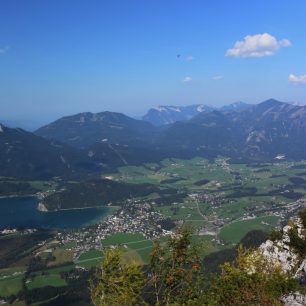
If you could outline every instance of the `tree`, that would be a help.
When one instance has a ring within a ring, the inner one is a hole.
[[[298,286],[297,282],[288,275],[282,272],[278,265],[273,265],[272,261],[268,261],[257,251],[250,251],[243,248],[239,248],[239,254],[234,264],[226,263],[222,266],[222,271],[221,275],[215,277],[211,282],[208,291],[203,297],[202,305],[222,305],[226,306],[247,305],[260,305],[264,306],[275,305],[282,305],[280,301],[280,297],[285,294],[297,290]]]
[[[190,228],[185,227],[177,230],[174,236],[170,238],[164,247],[158,240],[154,242],[153,250],[151,254],[151,258],[149,266],[149,278],[148,283],[154,295],[155,305],[180,305],[189,304],[196,300],[199,297],[201,289],[201,258],[200,260],[198,249],[191,244],[192,233]]]
[[[110,305],[117,306],[145,305],[141,297],[141,293],[144,283],[144,276],[139,265],[135,263],[123,263],[121,259],[121,252],[117,249],[111,249],[106,251],[105,257],[100,268],[96,271],[96,279],[90,282],[91,300],[95,306],[108,306]]]

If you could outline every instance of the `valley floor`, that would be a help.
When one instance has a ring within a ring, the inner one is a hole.
[[[213,161],[197,158],[189,160],[167,159],[159,163],[121,167],[118,172],[105,174],[106,179],[135,184],[146,183],[158,185],[163,190],[175,189],[175,193],[164,195],[160,193],[125,201],[103,221],[91,226],[74,231],[51,231],[50,236],[31,238],[35,233],[26,233],[19,231],[12,233],[3,233],[0,237],[0,245],[4,246],[0,272],[0,296],[3,298],[18,294],[24,286],[30,291],[47,286],[60,289],[54,289],[56,294],[67,286],[67,275],[74,274],[70,271],[86,271],[98,265],[106,248],[117,246],[121,248],[127,261],[135,260],[142,264],[148,263],[153,240],[160,237],[164,241],[174,225],[190,224],[194,229],[194,240],[204,244],[203,256],[222,249],[229,248],[238,243],[245,234],[254,229],[268,232],[286,222],[288,218],[306,206],[306,162],[281,162],[258,164],[233,164],[226,158],[220,157]],[[7,260],[17,246],[20,256],[14,261]],[[17,239],[22,236],[28,239],[28,243],[22,244]]]

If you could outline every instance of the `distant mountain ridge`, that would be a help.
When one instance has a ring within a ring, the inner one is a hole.
[[[86,148],[91,145],[98,143],[106,143],[115,144],[119,143],[124,145],[135,144],[145,142],[150,142],[154,137],[156,133],[156,129],[148,122],[134,119],[120,113],[111,112],[94,113],[87,112],[61,118],[49,124],[38,129],[35,133],[40,136],[50,139],[55,139],[66,143],[72,146],[80,148]]]
[[[165,106],[161,105],[155,108],[151,108],[147,113],[147,114],[142,117],[143,120],[147,121],[156,126],[160,126],[165,125],[172,124],[179,121],[186,121],[191,119],[197,115],[201,113],[207,113],[211,112],[215,110],[224,111],[236,111],[246,109],[252,105],[241,102],[237,102],[227,105],[223,106],[219,108],[202,104],[198,104],[186,106]]]
[[[103,170],[91,161],[85,153],[81,151],[58,142],[45,139],[34,134],[18,128],[8,128],[0,123],[0,176],[5,177],[11,177],[25,179],[49,179],[55,176],[59,176],[65,178],[89,177],[93,174]]]
[[[198,114],[204,112],[209,112],[215,109],[211,106],[207,106],[202,104],[195,104],[197,105],[183,106],[159,106],[155,108],[150,109],[147,114],[143,116],[143,120],[147,121],[156,126],[166,125],[167,124],[171,124],[178,121],[183,121],[188,120],[192,118]]]
[[[306,107],[289,104],[271,99],[256,105],[248,105],[244,103],[236,103],[216,110],[210,109],[206,111],[204,107],[198,105],[193,107],[203,110],[189,120],[179,121],[160,127],[155,126],[145,121],[130,118],[122,114],[106,112],[96,114],[84,113],[62,118],[38,130],[37,134],[44,137],[61,141],[77,148],[82,148],[87,151],[92,160],[107,166],[112,165],[122,165],[156,161],[168,157],[190,158],[197,155],[209,157],[221,155],[237,158],[254,160],[259,159],[272,160],[279,154],[295,159],[306,158]],[[170,108],[171,112],[181,113],[179,109]],[[165,112],[162,107],[159,112]]]
[[[223,107],[218,108],[218,110],[223,112],[232,111],[239,111],[244,110],[253,106],[254,105],[250,104],[239,101],[240,102],[237,102],[222,106]]]
[[[187,148],[192,151],[201,155],[206,154],[222,154],[234,157],[257,159],[272,159],[279,154],[285,154],[288,158],[299,159],[306,158],[306,106],[296,106],[271,99],[238,112],[233,111],[229,112],[224,112],[214,111],[208,114],[203,113],[186,122],[178,122],[171,126],[165,132],[163,136],[163,142],[171,146],[177,146],[181,148]]]

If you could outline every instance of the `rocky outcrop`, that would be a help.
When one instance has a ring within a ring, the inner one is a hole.
[[[298,217],[294,222],[291,220],[288,225],[283,228],[282,235],[281,239],[274,241],[268,240],[261,245],[259,249],[262,254],[269,262],[274,264],[278,266],[283,272],[291,274],[294,278],[298,280],[300,284],[305,285],[306,283],[306,253],[303,257],[301,254],[297,254],[295,250],[291,247],[290,240],[290,230],[295,229],[299,237],[303,239],[306,239],[305,235],[306,231],[301,221]],[[281,300],[286,306],[302,306],[306,305],[306,295],[298,292],[296,292],[283,296]]]
[[[37,210],[41,211],[42,212],[48,212],[48,210],[46,206],[41,202],[39,202],[38,205]]]
[[[305,238],[304,228],[300,219],[297,219],[289,225],[285,226],[282,232],[283,234],[281,239],[274,241],[268,240],[262,244],[259,248],[265,258],[277,265],[281,268],[284,272],[293,273],[297,279],[305,277],[306,265],[305,258],[301,258],[294,250],[290,245],[290,240],[289,231],[295,227],[297,231],[300,238]]]
[[[302,294],[298,292],[288,295],[284,296],[281,300],[284,304],[286,306],[302,306],[306,305],[306,295]]]

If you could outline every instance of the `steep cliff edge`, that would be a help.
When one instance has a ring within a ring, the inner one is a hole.
[[[306,210],[301,212],[298,218],[289,221],[288,225],[284,227],[281,231],[277,233],[277,238],[272,240],[268,240],[259,247],[259,252],[261,252],[264,258],[273,265],[279,267],[283,272],[293,276],[304,288],[306,284]],[[294,305],[299,306],[304,306],[306,303],[306,294],[304,293],[295,292],[293,293],[282,297],[282,301],[286,306],[290,306]]]

